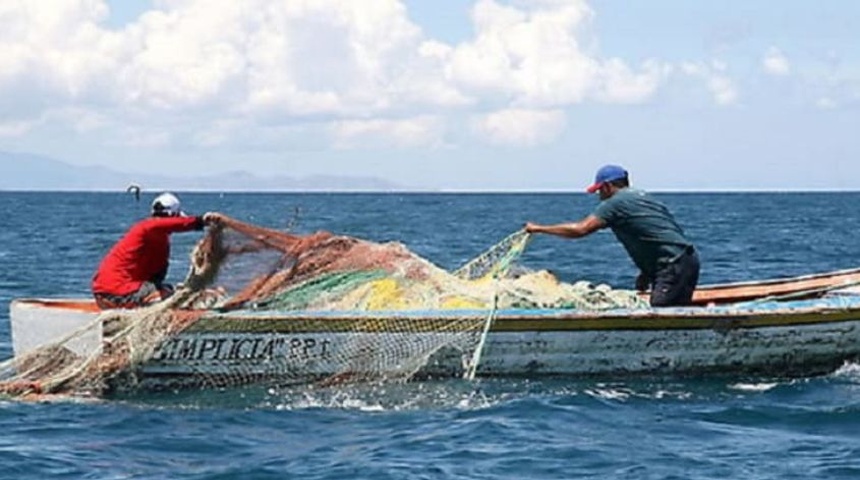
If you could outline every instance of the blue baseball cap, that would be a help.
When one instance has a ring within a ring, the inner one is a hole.
[[[622,179],[628,177],[628,172],[620,166],[616,165],[605,165],[598,170],[595,177],[595,182],[587,188],[587,193],[593,193],[600,189],[600,188],[604,183]]]

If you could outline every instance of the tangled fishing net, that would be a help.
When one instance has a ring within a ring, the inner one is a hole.
[[[281,384],[362,382],[409,379],[437,352],[445,348],[462,352],[463,371],[474,376],[487,333],[497,312],[509,309],[566,309],[589,310],[645,306],[645,302],[633,292],[593,286],[585,282],[566,285],[547,272],[515,272],[513,267],[528,242],[528,233],[518,231],[453,273],[440,268],[395,242],[381,244],[323,232],[301,236],[255,226],[227,218],[210,228],[192,252],[190,271],[183,286],[168,300],[141,309],[105,311],[92,324],[59,340],[0,364],[0,393],[16,396],[64,394],[97,396],[149,386],[146,378],[158,378],[166,362],[181,357],[182,376],[161,379],[159,385],[219,387],[265,382]],[[100,346],[82,354],[70,346],[95,329],[103,340]],[[235,340],[241,334],[254,334],[255,340]]]

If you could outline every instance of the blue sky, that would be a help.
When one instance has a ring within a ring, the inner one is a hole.
[[[626,165],[638,185],[654,190],[815,189],[860,189],[860,142],[854,137],[860,120],[860,4],[853,2],[692,2],[679,0],[631,1],[374,0],[234,1],[224,0],[58,0],[3,7],[12,27],[0,35],[5,57],[0,64],[0,150],[44,154],[78,165],[104,165],[127,171],[166,171],[180,175],[237,170],[286,175],[340,174],[377,176],[408,186],[457,190],[579,190],[603,162]]]

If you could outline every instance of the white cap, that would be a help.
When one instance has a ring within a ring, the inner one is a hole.
[[[178,216],[185,216],[184,212],[182,212],[180,200],[174,195],[170,193],[163,193],[154,199],[152,206],[152,214],[154,215],[175,217]]]

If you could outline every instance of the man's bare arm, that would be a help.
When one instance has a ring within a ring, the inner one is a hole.
[[[586,236],[596,231],[605,227],[605,222],[593,215],[589,216],[577,222],[551,225],[544,225],[528,222],[525,227],[526,231],[530,233],[541,233],[559,236],[566,238],[578,238]]]

